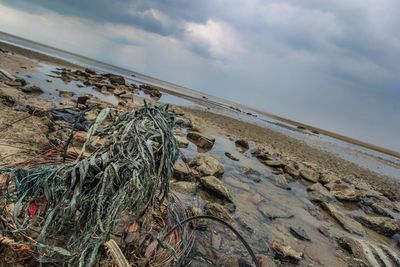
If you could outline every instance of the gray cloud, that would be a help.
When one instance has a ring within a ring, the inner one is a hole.
[[[73,42],[65,42],[55,29],[50,27],[48,34],[40,32],[40,26],[33,36],[28,30],[36,25],[26,25],[26,29],[18,23],[0,24],[1,30],[13,29],[17,33],[51,43],[60,47],[150,74],[222,97],[342,133],[374,143],[400,150],[396,136],[400,136],[400,125],[391,121],[400,119],[399,101],[400,97],[400,64],[400,0],[381,0],[378,5],[374,0],[276,0],[262,1],[216,0],[194,1],[172,0],[161,1],[151,0],[146,1],[120,0],[115,1],[99,0],[22,1],[0,0],[6,6],[41,16],[47,16],[51,13],[59,14],[66,23],[73,24],[68,18],[74,19],[82,26],[59,25],[59,30],[76,28],[73,34],[74,38],[83,38],[79,31],[85,31],[87,42],[92,44],[91,48],[80,47]],[[379,131],[372,125],[379,125],[385,131]],[[84,27],[89,23],[93,23],[92,27]]]

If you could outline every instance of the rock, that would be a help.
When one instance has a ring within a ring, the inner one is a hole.
[[[209,215],[215,216],[224,220],[229,221],[231,220],[231,218],[228,213],[224,208],[223,206],[217,203],[207,202],[204,207],[205,213]]]
[[[74,94],[74,92],[67,90],[59,90],[59,96],[62,97],[69,98],[73,96]]]
[[[329,183],[324,185],[330,190],[330,193],[338,199],[340,200],[349,201],[356,201],[364,197],[360,194],[357,194],[357,192],[360,192],[350,185],[340,180],[337,180],[339,181]]]
[[[292,176],[292,177],[296,178],[300,176],[300,172],[297,163],[293,162],[294,161],[289,161],[285,166],[284,168],[285,172]]]
[[[177,117],[176,120],[176,125],[178,125],[182,127],[190,128],[192,127],[192,123],[190,119],[182,117]]]
[[[310,241],[312,241],[311,240],[303,228],[299,226],[299,227],[290,226],[289,229],[291,234],[295,237],[301,240]]]
[[[89,101],[90,97],[86,95],[82,95],[84,96],[79,96],[77,99],[77,103],[80,104],[81,104],[85,105],[88,99]]]
[[[264,164],[271,167],[279,167],[284,166],[283,162],[279,160],[267,160],[263,161]]]
[[[125,85],[125,81],[124,77],[117,75],[111,74],[110,73],[109,78],[110,83],[115,84],[121,85]]]
[[[228,157],[230,159],[234,161],[239,161],[239,159],[231,154],[232,153],[226,152],[223,154]]]
[[[179,192],[183,194],[192,194],[195,192],[196,188],[196,183],[192,182],[183,181],[179,181],[170,184],[172,190]]]
[[[270,257],[263,255],[257,255],[257,259],[261,265],[261,267],[275,267],[277,266],[275,262]]]
[[[301,252],[295,251],[291,246],[287,245],[285,245],[282,241],[278,240],[273,240],[271,245],[277,256],[281,259],[285,261],[293,262],[297,263],[299,261],[303,258],[303,253]]]
[[[319,173],[309,168],[304,168],[300,170],[300,175],[306,180],[311,182],[316,183],[319,181]]]
[[[339,224],[346,230],[351,233],[357,234],[358,235],[363,236],[365,235],[365,231],[361,224],[356,221],[348,216],[344,214],[340,211],[338,209],[335,205],[329,203],[321,202],[322,206]]]
[[[38,85],[34,84],[28,84],[22,87],[20,87],[20,90],[25,93],[43,93],[43,91]]]
[[[115,91],[113,92],[115,96],[119,96],[118,97],[127,93],[126,90],[116,89],[117,90],[113,90]]]
[[[192,176],[192,171],[190,167],[185,163],[181,161],[178,161],[174,164],[173,169],[173,173],[175,178],[179,180],[190,180]]]
[[[215,142],[215,138],[212,138],[204,135],[197,132],[189,131],[187,135],[187,138],[195,143],[198,147],[206,149],[211,149],[213,146]]]
[[[119,98],[131,100],[134,96],[134,94],[130,92],[127,92],[118,96],[121,97]]]
[[[240,225],[247,231],[251,233],[255,232],[254,231],[254,230],[251,225],[249,221],[245,218],[244,218],[241,216],[240,215],[237,219]]]
[[[202,185],[206,190],[219,196],[230,202],[233,202],[229,191],[225,186],[222,181],[217,178],[213,176],[207,176],[199,178]]]
[[[150,96],[150,97],[157,98],[161,98],[162,94],[157,87],[150,85],[146,85],[144,84],[140,86],[145,94],[151,95]]]
[[[248,150],[249,149],[249,145],[248,141],[243,139],[240,139],[235,141],[235,145],[239,148],[241,152],[244,152]]]
[[[250,201],[255,205],[257,205],[264,201],[266,199],[263,196],[258,193],[254,193],[250,198]]]
[[[394,235],[399,232],[400,232],[400,223],[393,219],[387,217],[375,216],[371,216],[366,215],[357,217],[356,216],[356,220],[367,227],[383,235],[390,237]]]
[[[341,180],[339,179],[341,178],[339,178],[335,175],[331,173],[324,173],[326,174],[322,174],[322,176],[320,178],[319,182],[322,184],[334,183]]]
[[[178,116],[182,116],[186,114],[185,113],[183,109],[177,106],[173,105],[174,106],[170,106],[169,111],[171,111],[173,113]]]
[[[46,82],[51,83],[52,83],[52,80],[48,79],[46,79]]]
[[[295,216],[293,214],[287,211],[283,208],[278,207],[275,205],[270,204],[266,204],[259,207],[258,208],[259,212],[266,218],[270,220],[281,219],[287,219],[292,218]]]
[[[211,156],[205,155],[200,155],[195,158],[191,161],[189,165],[194,168],[203,176],[213,176],[220,177],[222,176],[224,172],[224,168],[222,164],[215,158]]]
[[[175,136],[176,139],[178,143],[179,148],[187,148],[189,146],[189,142],[188,141],[185,137],[179,136]]]
[[[349,253],[351,256],[350,260],[354,262],[357,258],[357,266],[369,266],[373,267],[380,266],[399,266],[400,262],[400,259],[393,250],[388,247],[381,244],[377,244],[364,240],[353,238],[348,236],[345,236],[337,238],[337,242],[339,246]],[[348,264],[353,266],[355,264]],[[380,264],[382,261],[383,265]]]
[[[331,238],[331,234],[328,227],[324,226],[320,226],[318,229],[319,232],[324,236],[328,238]]]
[[[310,192],[311,200],[318,202],[328,202],[334,200],[334,198],[332,194],[323,186],[319,183],[315,183],[308,187],[307,190],[308,191]]]

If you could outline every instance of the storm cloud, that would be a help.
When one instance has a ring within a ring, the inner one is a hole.
[[[228,99],[386,147],[399,150],[400,120],[400,34],[400,2],[396,0],[383,0],[378,2],[370,0],[313,0],[301,1],[291,0],[249,1],[228,0],[190,1],[176,0],[158,1],[108,0],[30,1],[14,1],[0,0],[0,30],[152,75],[214,95]]]

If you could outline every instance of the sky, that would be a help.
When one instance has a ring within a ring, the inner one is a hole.
[[[172,0],[57,0],[0,0],[0,30],[65,50],[83,55],[195,89],[213,95],[238,102],[252,107],[388,148],[400,151],[400,1],[396,0],[275,0],[212,0],[194,1]]]

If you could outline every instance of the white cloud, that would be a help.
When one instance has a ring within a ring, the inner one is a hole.
[[[242,42],[234,28],[221,21],[217,21],[209,18],[205,24],[191,22],[187,22],[185,25],[184,37],[194,49],[206,51],[211,57],[218,59],[226,59],[233,58],[243,51]]]

